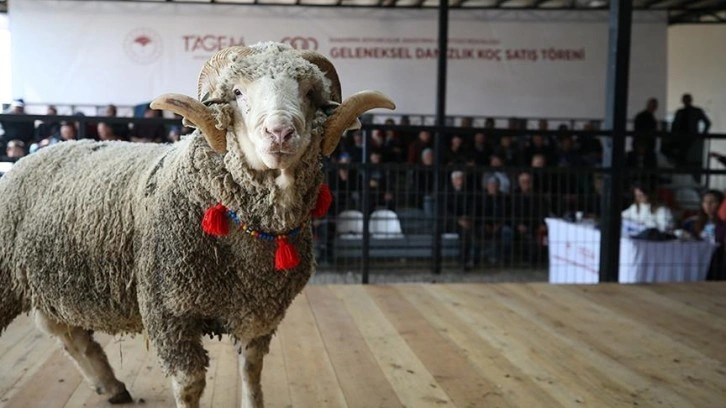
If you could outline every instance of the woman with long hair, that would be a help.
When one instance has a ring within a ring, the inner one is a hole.
[[[632,205],[622,212],[622,218],[641,225],[645,228],[655,228],[663,232],[667,232],[672,230],[674,225],[674,219],[673,214],[670,208],[658,202],[657,196],[653,189],[648,188],[644,185],[633,185],[633,195],[634,201]]]
[[[726,278],[724,260],[726,252],[726,221],[722,220],[718,214],[719,208],[724,200],[724,195],[720,191],[714,190],[708,190],[701,195],[701,205],[698,214],[688,219],[684,223],[683,229],[693,237],[711,241],[721,245],[714,253],[706,280],[722,280]]]

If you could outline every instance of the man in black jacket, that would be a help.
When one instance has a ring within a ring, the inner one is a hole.
[[[698,128],[702,122],[704,126],[702,134],[707,134],[711,125],[710,121],[702,109],[691,104],[693,100],[691,94],[683,94],[682,101],[685,106],[677,111],[671,127],[672,139],[673,156],[677,164],[685,164],[690,148],[695,140],[695,136],[701,133]]]

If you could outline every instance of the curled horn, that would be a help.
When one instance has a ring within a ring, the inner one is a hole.
[[[205,63],[200,72],[198,78],[198,92],[197,96],[200,101],[207,102],[207,98],[212,96],[209,94],[214,90],[219,89],[217,82],[220,76],[220,72],[230,63],[230,56],[241,57],[251,55],[255,53],[254,49],[244,46],[233,46],[221,50],[216,53]]]
[[[323,155],[328,156],[334,151],[342,135],[350,126],[354,124],[360,115],[369,110],[377,108],[395,109],[395,104],[388,97],[377,91],[361,91],[349,97],[339,106],[336,109],[326,122],[324,131],[322,151]]]
[[[150,103],[152,108],[171,111],[182,116],[202,132],[210,146],[216,151],[222,154],[226,152],[226,130],[216,128],[214,116],[208,106],[209,104],[223,102],[222,95],[215,95],[216,99],[211,99],[211,92],[217,89],[221,70],[229,63],[231,56],[244,56],[254,54],[253,50],[246,47],[236,46],[223,49],[212,56],[201,69],[198,79],[198,91],[197,96],[199,100],[180,94],[163,94]]]
[[[190,97],[185,95],[169,93],[161,95],[152,101],[150,107],[154,109],[167,110],[183,116],[186,120],[190,122],[202,132],[210,146],[216,151],[220,153],[226,152],[226,130],[220,130],[215,127],[215,121],[210,110],[200,102]]]
[[[338,75],[334,65],[323,55],[317,52],[309,50],[300,51],[300,56],[318,67],[331,82],[331,100],[340,103],[341,101],[341,87]]]
[[[360,114],[375,108],[382,108],[395,109],[395,104],[383,94],[373,91],[362,91],[348,98],[342,103],[326,121],[322,144],[322,155],[329,156],[335,149],[343,133],[354,124]],[[341,87],[338,75],[333,64],[321,54],[314,51],[307,50],[300,53],[301,57],[318,66],[331,82],[331,101],[341,103]]]

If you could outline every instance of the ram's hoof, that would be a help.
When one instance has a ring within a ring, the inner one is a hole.
[[[109,403],[114,404],[123,404],[132,403],[133,399],[130,394],[127,390],[122,390],[124,391],[120,392],[108,399]]]

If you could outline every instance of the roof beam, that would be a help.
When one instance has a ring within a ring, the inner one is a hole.
[[[665,3],[670,0],[649,0],[644,3],[643,2],[642,8],[650,8],[654,6],[659,5],[663,3]]]
[[[701,8],[689,9],[679,14],[669,18],[669,24],[689,22],[696,22],[702,16],[710,15],[714,17],[719,21],[724,21],[717,13],[725,8],[726,8],[726,0],[721,0],[711,5],[707,8]]]

